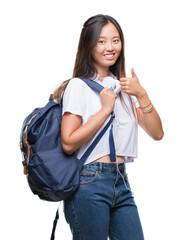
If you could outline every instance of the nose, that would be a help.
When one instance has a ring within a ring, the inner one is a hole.
[[[113,44],[111,42],[107,42],[106,46],[106,50],[111,52],[112,51],[114,50]]]

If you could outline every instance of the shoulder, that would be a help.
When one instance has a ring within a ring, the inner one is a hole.
[[[69,82],[65,90],[64,91],[63,98],[67,100],[72,98],[73,100],[76,99],[77,99],[78,102],[80,98],[83,102],[83,98],[88,98],[89,94],[91,90],[89,86],[84,82],[81,79],[77,78],[72,78]]]
[[[66,89],[69,88],[73,88],[71,87],[78,88],[83,88],[87,87],[87,84],[82,81],[81,79],[76,77],[77,78],[72,78],[69,82],[66,88]]]

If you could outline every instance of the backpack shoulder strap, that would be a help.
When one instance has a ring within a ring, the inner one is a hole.
[[[79,78],[83,81],[90,87],[95,91],[99,93],[103,90],[104,87],[100,84],[92,80],[85,79],[83,78]]]
[[[113,119],[115,116],[113,111],[112,110],[110,119],[106,125],[94,140],[87,150],[86,151],[82,156],[80,160],[83,164],[84,164],[86,160],[93,150],[98,143],[109,127],[111,125],[110,133],[109,134],[109,138],[110,154],[110,158],[112,162],[116,161],[116,155],[114,143],[113,134]],[[95,91],[99,93],[104,89],[104,87],[98,83],[94,81],[85,79],[83,78],[79,78],[83,81],[90,87]]]

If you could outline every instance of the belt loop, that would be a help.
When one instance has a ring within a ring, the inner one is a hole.
[[[102,173],[102,169],[103,165],[102,162],[99,162],[99,173],[101,174]]]

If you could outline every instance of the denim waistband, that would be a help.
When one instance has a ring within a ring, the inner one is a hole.
[[[97,171],[113,172],[117,172],[119,168],[119,170],[125,172],[125,163],[109,163],[95,162],[91,162],[91,163],[84,165],[84,169],[93,169]],[[118,164],[118,169],[117,167]]]

